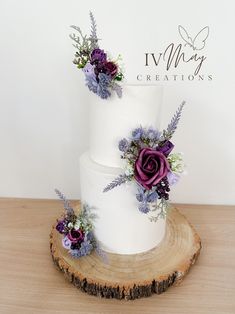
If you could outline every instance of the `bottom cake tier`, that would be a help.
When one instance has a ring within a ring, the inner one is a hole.
[[[136,191],[136,185],[132,182],[126,183],[110,191],[104,193],[103,189],[120,174],[122,173],[122,169],[118,168],[105,167],[92,161],[87,151],[80,157],[80,172],[81,198],[82,204],[87,204],[93,208],[97,217],[94,221],[94,231],[96,238],[99,242],[102,249],[108,252],[120,254],[134,254],[144,252],[156,247],[162,240],[165,234],[165,229],[166,223],[165,219],[159,218],[155,223],[149,220],[150,214],[141,213],[138,209],[138,202],[135,197]]]

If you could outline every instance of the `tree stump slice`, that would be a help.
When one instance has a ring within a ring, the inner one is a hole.
[[[62,237],[55,229],[56,223],[53,227],[50,236],[50,247],[53,260],[55,264],[64,274],[66,278],[78,288],[91,295],[108,298],[124,299],[129,300],[149,296],[153,294],[160,294],[164,292],[171,286],[180,283],[196,260],[199,255],[201,247],[201,242],[200,238],[193,227],[187,220],[176,208],[172,208],[167,217],[167,224],[165,237],[158,246],[146,252],[138,254],[126,255],[107,253],[108,262],[106,262],[94,252],[87,256],[75,260],[61,244]]]

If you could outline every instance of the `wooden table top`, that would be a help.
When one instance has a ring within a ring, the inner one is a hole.
[[[202,250],[198,260],[181,284],[176,287],[172,287],[165,293],[133,301],[101,299],[81,292],[65,280],[63,276],[53,265],[49,249],[49,235],[51,226],[62,211],[61,201],[49,200],[15,199],[1,198],[0,203],[0,314],[6,314],[10,313],[27,314],[46,313],[50,314],[61,313],[75,313],[84,314],[93,313],[144,314],[161,313],[200,314],[217,313],[222,314],[235,313],[235,206],[183,205],[176,205],[187,217],[194,226],[202,239]]]

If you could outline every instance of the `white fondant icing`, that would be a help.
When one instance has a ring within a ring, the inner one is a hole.
[[[132,254],[144,252],[158,245],[164,237],[165,231],[165,219],[160,218],[157,222],[150,222],[148,214],[141,213],[138,209],[138,202],[135,197],[136,189],[134,182],[130,182],[122,185],[108,192],[103,192],[104,187],[108,184],[122,172],[122,169],[103,166],[92,161],[87,151],[81,156],[80,161],[81,198],[82,203],[86,203],[95,208],[95,212],[98,217],[94,221],[94,229],[95,235],[101,245],[101,248],[109,252],[121,254]]]
[[[160,121],[162,97],[162,87],[154,85],[125,85],[123,88],[123,94],[122,98],[119,98],[113,93],[111,97],[107,99],[103,99],[92,93],[90,93],[90,115],[89,119],[90,127],[90,157],[96,162],[103,165],[113,167],[122,167],[122,161],[120,158],[120,152],[118,149],[118,142],[124,137],[128,137],[131,131],[138,126],[149,127],[151,126],[160,128]]]

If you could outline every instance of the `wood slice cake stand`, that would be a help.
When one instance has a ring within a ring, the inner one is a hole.
[[[89,294],[101,297],[123,299],[134,299],[149,296],[154,293],[159,294],[165,291],[171,286],[181,282],[183,278],[187,273],[196,260],[200,252],[201,246],[201,242],[199,237],[193,227],[181,213],[176,208],[172,208],[168,215],[166,233],[162,242],[155,248],[143,253],[130,255],[123,255],[107,253],[107,257],[108,261],[106,262],[95,253],[79,259],[75,259],[69,255],[67,250],[63,248],[61,241],[62,237],[56,230],[54,225],[51,232],[50,239],[50,247],[53,261],[64,274],[66,278],[78,288]]]

